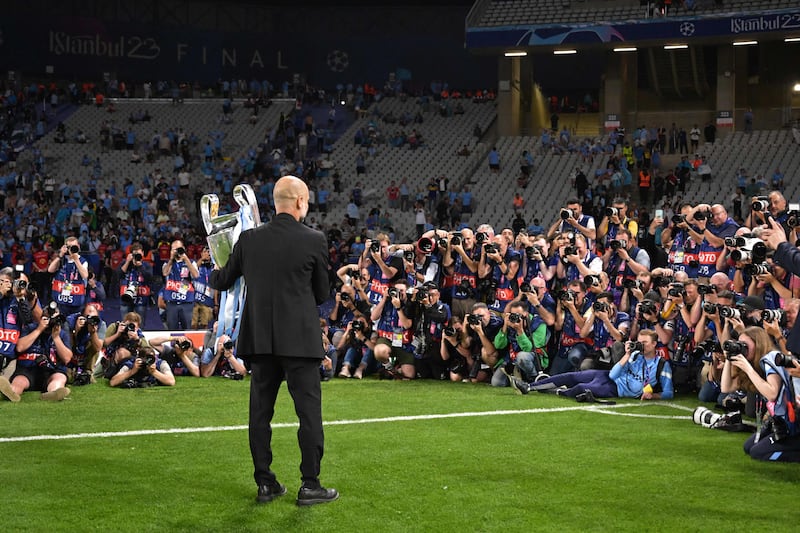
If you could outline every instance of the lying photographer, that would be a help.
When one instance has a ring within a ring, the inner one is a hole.
[[[220,376],[236,380],[242,379],[247,374],[247,370],[242,359],[235,356],[235,345],[228,335],[222,335],[217,338],[212,346],[206,348],[203,352],[200,361],[200,375],[203,377]],[[176,341],[178,345],[178,350],[182,350],[180,338]],[[182,358],[187,356],[183,355]]]
[[[55,302],[51,302],[37,322],[30,322],[23,325],[16,348],[18,354],[16,370],[10,381],[13,392],[18,398],[25,390],[37,390],[42,392],[41,399],[48,401],[61,401],[70,395],[70,389],[66,387],[67,381],[67,370],[65,365],[73,358],[69,333],[62,327],[66,322],[65,316],[60,314]]]
[[[517,302],[510,305],[507,312],[503,313],[504,321],[501,328],[494,337],[493,344],[498,351],[498,355],[494,373],[491,380],[491,385],[497,387],[511,386],[508,376],[512,373],[509,369],[513,366],[513,375],[525,381],[532,381],[541,374],[548,365],[549,361],[545,348],[548,338],[547,326],[540,317],[528,313],[525,305],[521,302]]]
[[[110,378],[109,383],[110,387],[131,388],[142,388],[156,385],[175,386],[175,378],[167,362],[158,358],[154,349],[148,346],[133,349],[127,358],[120,363],[118,371]]]
[[[109,379],[116,374],[122,362],[128,359],[140,348],[151,348],[140,328],[141,318],[137,313],[133,312],[125,315],[122,322],[118,322],[108,325],[103,343],[105,347],[105,355],[99,359],[94,369],[94,377],[101,376]]]
[[[670,399],[674,396],[670,363],[657,355],[655,350],[657,335],[653,330],[644,330],[639,333],[637,342],[630,341],[625,344],[625,353],[610,371],[602,370],[588,370],[565,373],[531,383],[515,378],[510,380],[518,393],[526,394],[532,390],[543,392],[554,392],[559,395],[574,398],[579,401],[590,402],[597,398],[625,397],[645,400]]]
[[[188,338],[184,336],[173,337],[172,336],[150,338],[149,343],[159,354],[160,359],[166,361],[169,365],[173,375],[178,376],[187,376],[200,377],[200,358],[197,350],[195,350],[192,341]]]

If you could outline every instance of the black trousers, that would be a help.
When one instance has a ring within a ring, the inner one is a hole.
[[[299,421],[298,440],[301,453],[301,462],[300,469],[303,486],[319,488],[320,463],[323,455],[324,439],[322,421],[320,375],[319,371],[320,359],[274,356],[256,356],[250,358],[251,376],[249,424],[249,442],[254,465],[254,478],[257,485],[270,484],[276,482],[276,477],[271,468],[273,457],[271,447],[272,430],[271,426],[277,394],[284,378],[287,382],[289,392],[292,396]]]

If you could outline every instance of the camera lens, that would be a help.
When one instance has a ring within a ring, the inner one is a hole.
[[[70,254],[75,254],[79,252],[80,250],[79,246],[75,245],[70,245],[72,246],[69,246],[68,250]]]
[[[141,253],[134,253],[133,256],[133,260],[139,262],[137,261],[142,261],[142,260],[143,257]]]
[[[226,350],[231,350],[233,347],[233,341],[229,340],[223,343],[223,348]],[[188,344],[188,343],[189,342],[185,343]]]
[[[186,250],[184,247],[180,247],[176,249],[176,253],[178,256],[182,256],[186,254]]]

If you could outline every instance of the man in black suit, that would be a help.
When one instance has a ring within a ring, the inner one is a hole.
[[[292,176],[285,176],[276,183],[273,193],[277,215],[267,224],[242,233],[231,253],[228,263],[220,270],[216,269],[210,274],[209,285],[217,290],[228,290],[241,275],[248,286],[236,352],[249,361],[251,372],[249,439],[255,470],[254,476],[258,489],[257,501],[264,503],[286,493],[286,487],[278,482],[272,469],[271,425],[277,393],[285,376],[300,424],[298,438],[301,454],[301,486],[297,499],[297,505],[310,505],[332,501],[338,498],[337,490],[323,488],[319,483],[320,462],[323,455],[323,433],[319,366],[323,356],[317,308],[329,295],[327,266],[328,250],[325,235],[301,224],[308,211],[309,190],[301,180]]]

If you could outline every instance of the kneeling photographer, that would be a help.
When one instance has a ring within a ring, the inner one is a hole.
[[[98,310],[94,304],[86,304],[81,314],[68,317],[67,322],[72,334],[72,343],[73,359],[67,364],[69,383],[80,386],[96,382],[93,374],[95,365],[103,347],[103,340],[106,330],[106,325],[100,318]]]
[[[493,344],[498,353],[495,369],[491,381],[492,386],[503,387],[511,385],[509,374],[528,382],[533,381],[536,377],[543,373],[549,361],[545,349],[548,338],[547,326],[539,316],[528,313],[527,306],[522,302],[517,301],[508,306],[508,312],[503,313],[504,321],[502,326],[493,339]]]
[[[201,377],[220,376],[235,380],[241,380],[247,374],[247,370],[242,359],[235,356],[235,345],[228,335],[223,334],[215,339],[213,346],[209,346],[203,351],[200,362],[200,373]]]
[[[167,362],[158,358],[154,349],[150,345],[133,349],[129,357],[121,362],[115,375],[110,378],[109,383],[110,387],[131,388],[144,388],[157,385],[170,386],[175,386],[175,378]]]
[[[628,314],[619,312],[613,302],[614,298],[613,294],[609,292],[601,292],[597,297],[591,308],[586,312],[584,324],[579,335],[584,338],[591,338],[593,349],[584,360],[576,359],[570,361],[573,366],[582,370],[586,370],[594,368],[608,370],[622,357],[622,341],[626,340],[630,327],[630,318]],[[612,355],[612,347],[615,343],[619,343],[618,356]]]

